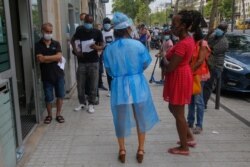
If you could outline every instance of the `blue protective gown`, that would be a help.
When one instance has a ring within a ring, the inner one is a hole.
[[[152,60],[146,47],[138,41],[131,39],[123,38],[115,41],[105,48],[104,55],[104,64],[106,69],[109,74],[113,79],[111,83],[111,107],[116,134],[118,138],[129,136],[131,132],[131,128],[135,126],[137,121],[140,132],[144,133],[152,128],[159,120],[158,116],[156,112],[155,107],[153,103],[150,90],[146,79],[143,74],[143,72],[148,66]]]

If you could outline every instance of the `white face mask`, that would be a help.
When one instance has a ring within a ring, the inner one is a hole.
[[[54,34],[48,34],[44,33],[43,36],[44,39],[48,41],[52,39],[53,35]]]
[[[192,32],[188,32],[189,36],[193,36],[194,33]]]

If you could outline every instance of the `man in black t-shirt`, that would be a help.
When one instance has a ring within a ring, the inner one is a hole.
[[[99,60],[98,51],[101,51],[103,48],[103,39],[101,31],[93,28],[93,17],[87,14],[84,19],[84,22],[83,26],[79,27],[73,36],[71,42],[74,52],[77,57],[78,61],[77,78],[77,83],[78,97],[80,105],[73,110],[78,111],[85,108],[87,104],[87,101],[85,95],[85,90],[87,87],[88,95],[88,113],[92,113],[95,111],[93,106],[96,102],[98,84],[99,64]]]
[[[61,115],[61,113],[63,101],[65,94],[64,83],[65,85],[64,77],[64,73],[63,68],[59,66],[61,62],[64,58],[62,56],[60,43],[52,39],[53,27],[51,23],[44,23],[41,29],[43,36],[40,40],[40,41],[35,44],[35,53],[37,60],[40,64],[41,74],[41,78],[43,83],[43,87],[45,96],[46,108],[47,108],[48,116],[45,118],[44,123],[48,124],[51,122],[52,118],[52,103],[54,99],[54,94],[53,90],[55,90],[55,94],[57,98],[56,104],[57,110],[56,115],[56,119],[59,123],[63,123],[65,119]]]

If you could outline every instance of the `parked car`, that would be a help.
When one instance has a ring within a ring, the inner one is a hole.
[[[226,54],[224,64],[224,70],[222,74],[222,89],[231,91],[244,92],[250,92],[250,35],[246,34],[229,33],[228,32],[226,36],[229,42],[229,48]]]

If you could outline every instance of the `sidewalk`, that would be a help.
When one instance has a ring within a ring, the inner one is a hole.
[[[25,167],[117,167],[121,166],[132,167],[142,166],[143,167],[179,167],[183,166],[188,167],[249,167],[250,161],[250,128],[238,120],[222,109],[218,110],[214,110],[214,102],[210,100],[204,118],[204,130],[202,134],[195,136],[198,143],[197,148],[190,148],[191,156],[186,156],[172,155],[167,153],[167,149],[176,145],[178,137],[175,125],[175,121],[168,109],[168,103],[164,102],[162,96],[162,85],[150,84],[153,98],[161,121],[146,135],[145,154],[143,163],[139,165],[135,158],[137,147],[137,139],[136,130],[134,129],[132,135],[126,139],[126,148],[127,152],[126,163],[122,164],[117,160],[118,150],[118,146],[114,131],[114,128],[110,108],[109,97],[106,97],[107,91],[100,91],[100,104],[95,107],[96,113],[90,114],[85,111],[75,112],[72,110],[78,103],[76,89],[71,99],[64,100],[63,112],[66,122],[62,124],[57,123],[54,119],[50,125],[40,124],[30,138],[36,136],[42,136],[33,143],[38,142],[36,148],[26,162]],[[149,80],[156,59],[154,59],[145,74]],[[159,79],[160,74],[160,70],[157,66],[156,73],[156,78]],[[102,80],[106,81],[105,76]]]

